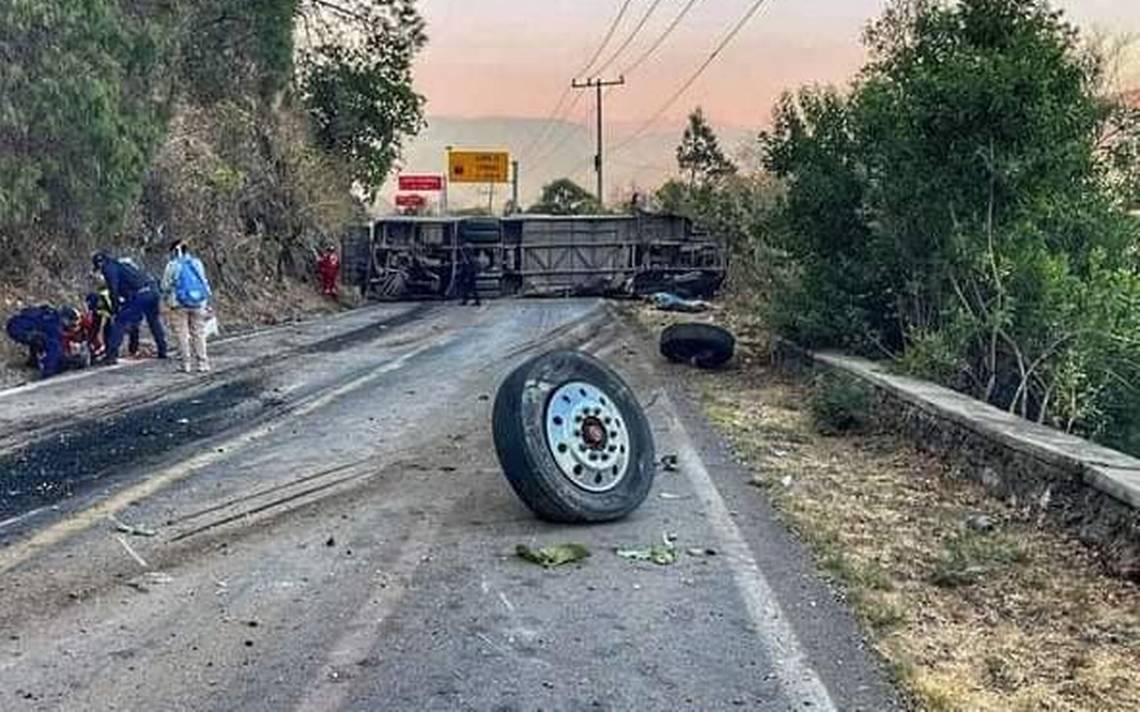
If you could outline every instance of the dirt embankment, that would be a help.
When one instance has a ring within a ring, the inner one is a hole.
[[[737,361],[726,371],[702,372],[680,367],[682,376],[701,399],[709,417],[731,442],[737,456],[752,472],[758,496],[767,497],[814,554],[820,566],[856,612],[878,651],[889,663],[901,687],[922,710],[1140,710],[1140,588],[1109,575],[1093,553],[1068,533],[989,496],[980,484],[958,475],[950,464],[922,452],[911,443],[868,423],[852,431],[829,435],[812,404],[822,386],[810,380],[788,376],[769,366],[767,333],[746,304],[731,302],[697,318],[731,327],[739,337]],[[644,323],[656,329],[685,318],[646,309],[639,313]]]

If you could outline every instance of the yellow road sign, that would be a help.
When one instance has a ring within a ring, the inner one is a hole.
[[[449,151],[449,179],[451,183],[509,183],[509,167],[510,161],[508,152],[502,151]]]

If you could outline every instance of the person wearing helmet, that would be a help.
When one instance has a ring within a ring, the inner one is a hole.
[[[114,317],[108,335],[104,363],[113,364],[117,362],[124,333],[145,319],[154,339],[159,360],[167,358],[167,344],[160,316],[160,297],[158,285],[153,278],[135,264],[127,260],[113,258],[101,251],[92,257],[93,268],[102,275],[109,293]]]

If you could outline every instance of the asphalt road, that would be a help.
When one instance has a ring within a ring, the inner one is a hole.
[[[321,322],[275,329],[217,345],[218,373],[205,380],[171,374],[169,365],[156,363],[95,372],[0,394],[0,710],[458,710],[893,709],[899,703],[842,605],[707,427],[650,342],[608,305],[592,301],[503,301],[477,309],[418,305],[375,307]],[[499,471],[490,437],[490,403],[503,376],[528,357],[555,346],[578,346],[612,363],[630,382],[650,416],[659,453],[679,455],[677,472],[660,472],[646,505],[622,522],[595,526],[555,526],[536,521],[516,498]],[[516,544],[544,545],[569,541],[584,543],[594,554],[585,562],[547,571],[514,557]],[[657,543],[668,533],[680,551],[709,548],[715,555],[682,555],[672,567],[628,561],[613,550]]]

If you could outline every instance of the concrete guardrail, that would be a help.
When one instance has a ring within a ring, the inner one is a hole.
[[[1140,582],[1140,459],[1016,416],[948,388],[888,371],[884,366],[868,360],[839,354],[810,352],[782,339],[774,342],[773,361],[779,365],[796,369],[817,368],[845,374],[873,387],[876,394],[876,416],[879,421],[914,438],[920,446],[943,455],[998,496],[1031,515],[1046,516],[1067,527],[1102,554],[1108,569],[1117,575]]]

